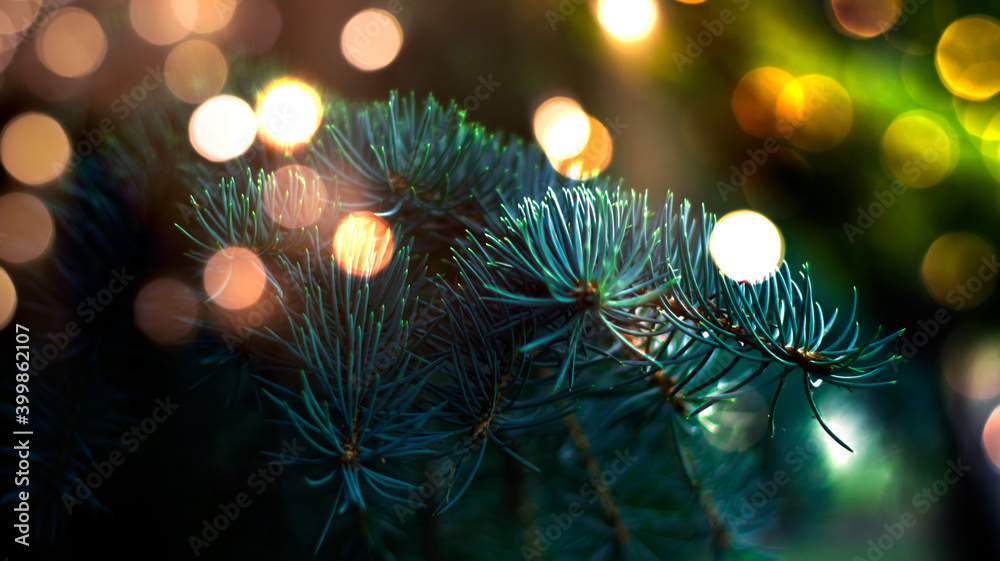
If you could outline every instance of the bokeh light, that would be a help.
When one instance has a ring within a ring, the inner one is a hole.
[[[783,70],[771,67],[765,67],[753,70],[744,75],[735,88],[732,101],[733,110],[740,127],[748,133],[761,138],[779,137],[777,126],[778,117],[776,113],[778,101],[785,88],[794,82],[794,77]]]
[[[824,414],[824,420],[830,429],[842,440],[858,452],[870,436],[866,435],[864,426],[865,418],[861,411],[855,408],[850,411],[851,415],[842,410],[831,414]],[[857,455],[846,449],[827,434],[819,424],[815,422],[812,437],[821,441],[825,459],[834,470],[845,470],[851,466]],[[826,412],[831,409],[825,408]]]
[[[951,173],[958,161],[958,146],[956,136],[949,133],[933,114],[923,111],[914,111],[897,117],[887,129],[880,144],[880,154],[883,164],[890,175],[910,187],[924,188],[937,184]]]
[[[976,15],[958,19],[947,27],[939,40],[935,56],[935,61],[939,76],[946,87],[957,96],[972,100],[981,100],[989,98],[1000,91],[1000,22],[988,16]]]
[[[945,376],[950,387],[959,394],[972,399],[987,400],[1000,395],[1000,332],[970,334],[964,331],[959,331],[949,339],[945,346],[942,359]]]
[[[260,258],[248,249],[240,247],[229,247],[218,251],[207,262],[204,273],[204,288],[210,299],[220,306],[229,310],[238,310],[252,305],[258,301],[264,292],[267,281],[266,269]]]
[[[323,103],[316,91],[308,85],[296,80],[283,79],[270,84],[261,95],[258,101],[256,111],[260,133],[265,141],[271,144],[284,147],[289,147],[308,141],[319,127],[323,114]]]
[[[589,122],[588,132],[583,149],[566,159],[558,160],[551,160],[552,165],[560,174],[573,179],[584,180],[589,179],[604,171],[611,161],[613,149],[612,137],[606,127],[599,120],[588,116]]]
[[[50,246],[54,235],[54,226],[51,214],[42,201],[35,197],[24,193],[10,193],[0,197],[0,259],[12,263],[24,263],[34,260],[46,252]]]
[[[992,265],[997,259],[996,249],[980,236],[966,232],[955,232],[943,235],[933,242],[925,254],[922,266],[923,281],[928,292],[938,303],[959,310],[975,307],[987,299],[996,287],[998,275]]]
[[[377,273],[390,263],[394,249],[393,234],[385,220],[369,212],[355,212],[347,216],[337,228],[333,241],[333,254],[339,266],[345,271],[352,275],[366,277]]]
[[[271,218],[286,228],[301,228],[315,223],[319,219],[328,194],[324,183],[315,171],[308,167],[299,165],[288,165],[275,172],[273,178],[265,183],[263,202],[265,211]]]
[[[8,273],[2,268],[0,268],[0,329],[5,328],[13,318],[17,307],[17,295],[15,287]]]
[[[851,130],[853,119],[853,105],[847,91],[836,81],[826,76],[814,74],[797,78],[785,87],[777,102],[777,130],[793,145],[806,151],[819,152],[828,150],[841,142]]]
[[[749,449],[765,435],[768,427],[768,406],[758,392],[752,391],[731,399],[715,403],[698,415],[697,419],[704,428],[704,434],[708,442],[719,449],[731,452],[743,451]]]
[[[211,33],[219,30],[226,26],[233,17],[238,4],[236,0],[172,0],[173,8],[176,20],[192,32],[202,34]]]
[[[281,11],[272,0],[242,0],[230,23],[222,30],[221,35],[225,43],[240,51],[250,55],[256,55],[264,53],[271,49],[277,41],[281,31],[282,23]]]
[[[139,292],[134,303],[134,314],[137,327],[153,341],[164,344],[181,341],[187,338],[194,330],[199,308],[198,298],[194,290],[179,280],[168,278],[160,278],[148,283]]]
[[[107,39],[101,26],[94,16],[88,12],[77,8],[64,8],[56,12],[42,29],[36,42],[39,59],[48,69],[61,76],[72,78],[80,77],[91,73],[96,70],[103,60],[107,49]]]
[[[716,264],[722,273],[736,281],[757,282],[764,280],[775,272],[784,259],[784,245],[783,238],[775,225],[761,214],[747,210],[740,210],[728,214],[719,219],[710,236],[709,249]]]
[[[578,154],[585,148],[590,137],[590,118],[574,100],[564,97],[554,97],[543,102],[536,110],[534,118],[534,133],[539,144],[551,160],[557,161],[570,158]]]
[[[657,18],[657,7],[654,0],[597,0],[597,13],[598,19],[604,29],[616,39],[626,42],[635,42],[646,38],[655,29]]]
[[[38,113],[24,113],[11,120],[0,134],[0,160],[9,173],[20,182],[30,185],[38,185],[46,183],[58,177],[64,171],[70,156],[70,146],[68,137],[59,123],[49,116]]]
[[[835,27],[841,32],[848,36],[858,38],[870,38],[885,32],[892,28],[901,15],[903,0],[827,0],[827,13]]]
[[[179,44],[170,51],[165,63],[166,83],[171,92],[182,101],[194,104],[199,103],[219,93],[224,86],[228,73],[227,63],[221,51],[214,44],[201,40],[190,40]]]
[[[362,71],[373,71],[386,67],[396,58],[402,47],[403,41],[403,31],[397,19],[388,11],[377,9],[366,9],[353,16],[344,26],[341,36],[341,49],[346,60],[352,65]]]
[[[193,112],[189,125],[189,136],[191,144],[199,154],[210,161],[221,162],[237,157],[245,152],[254,141],[257,131],[257,120],[253,110],[245,101],[231,95],[222,95],[211,98],[203,103]]]
[[[43,0],[0,0],[0,35],[13,35],[29,28],[37,16]]]
[[[132,26],[138,35],[148,42],[155,45],[165,45],[174,43],[183,39],[188,35],[197,15],[189,13],[183,14],[187,20],[181,21],[174,9],[173,2],[169,0],[131,0],[129,7],[129,15]]]
[[[993,463],[995,467],[1000,468],[1000,405],[992,411],[987,421],[983,431],[983,442],[984,448],[989,458]]]
[[[972,101],[952,95],[953,106],[957,119],[968,133],[983,140],[991,141],[1000,140],[1000,96],[981,101]]]

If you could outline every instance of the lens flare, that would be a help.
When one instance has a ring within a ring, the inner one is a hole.
[[[0,259],[12,263],[24,263],[37,259],[49,249],[54,235],[54,226],[51,214],[42,201],[35,197],[24,193],[11,193],[0,197]]]
[[[318,129],[323,115],[323,106],[319,96],[313,88],[299,81],[284,79],[275,82],[268,86],[258,100],[256,113],[261,137],[270,144],[287,148],[308,141]]]
[[[142,288],[136,297],[134,308],[134,314],[137,327],[148,337],[155,342],[163,344],[179,342],[186,339],[194,330],[199,308],[196,292],[181,281],[169,278],[162,278],[154,280]]]
[[[935,61],[939,76],[946,87],[955,95],[972,100],[985,100],[1000,91],[1000,22],[991,17],[980,15],[973,15],[956,20],[946,28],[938,43],[935,56]]]
[[[598,19],[604,29],[614,38],[627,43],[637,42],[649,36],[655,28],[657,19],[657,10],[656,3],[652,0],[598,0],[597,7]]]
[[[266,269],[259,257],[249,250],[241,247],[229,247],[216,252],[207,263],[204,272],[204,287],[210,299],[220,306],[229,310],[236,310],[248,307],[258,301],[264,292],[267,280]]]
[[[244,153],[252,144],[257,133],[257,120],[253,110],[245,101],[231,95],[222,95],[211,98],[203,103],[193,112],[189,125],[189,139],[194,149],[203,157],[214,162],[221,162],[235,158]]]
[[[761,214],[747,210],[731,212],[719,219],[711,233],[709,244],[709,250],[716,264],[722,273],[736,281],[757,282],[764,280],[773,274],[783,261],[784,247],[783,238],[774,224]]]
[[[388,11],[376,9],[367,9],[358,13],[345,24],[341,36],[341,49],[346,60],[352,65],[362,71],[373,71],[386,67],[396,58],[402,47],[403,41],[403,31],[397,19]]]
[[[352,275],[366,277],[376,274],[390,262],[394,249],[392,231],[383,219],[369,212],[354,212],[344,219],[338,227],[333,242],[333,254],[339,266]]]
[[[288,165],[275,172],[273,178],[266,183],[264,189],[263,201],[265,212],[274,220],[286,228],[302,228],[313,224],[319,219],[323,209],[323,205],[327,198],[327,190],[324,183],[317,173],[309,167],[298,165]]]
[[[24,113],[11,120],[0,134],[0,160],[9,173],[20,182],[30,185],[39,185],[50,182],[59,176],[65,168],[70,156],[69,139],[60,124],[49,116],[39,113]]]

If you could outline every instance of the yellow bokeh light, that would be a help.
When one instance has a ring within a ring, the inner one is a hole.
[[[604,171],[611,161],[613,148],[612,138],[606,127],[599,121],[592,117],[588,117],[589,121],[588,133],[583,148],[575,154],[567,158],[559,160],[555,159],[550,159],[552,165],[560,174],[573,179],[584,180],[589,179]]]
[[[58,122],[46,115],[38,113],[24,113],[11,120],[0,134],[0,159],[7,170],[15,179],[29,185],[38,185],[46,183],[58,177],[65,168],[70,156],[70,146],[68,137]]]
[[[172,0],[175,19],[192,32],[202,34],[211,33],[219,30],[226,26],[232,18],[238,3],[234,1],[220,0]]]
[[[957,119],[968,133],[983,140],[990,141],[1000,140],[1000,96],[981,101],[972,101],[956,96],[952,96],[953,106]]]
[[[328,194],[324,183],[315,171],[308,167],[299,165],[288,165],[275,172],[274,177],[265,184],[263,198],[265,212],[274,220],[286,228],[301,228],[315,223],[319,219]]]
[[[680,3],[685,4],[699,4],[704,2],[708,0],[676,0]]]
[[[948,383],[954,391],[968,398],[982,400],[993,399],[1000,394],[1000,332],[982,333],[969,337],[967,333],[960,333],[961,337],[957,335],[949,339],[943,353],[943,369]]]
[[[385,220],[369,212],[355,212],[347,216],[337,228],[333,241],[333,254],[336,261],[342,269],[352,275],[366,277],[376,274],[389,264],[394,250],[393,234]]]
[[[730,213],[719,219],[710,236],[709,249],[716,264],[722,273],[736,281],[757,282],[764,280],[773,274],[783,261],[784,251],[784,244],[782,236],[774,224],[761,214],[746,209]]]
[[[11,193],[0,197],[0,249],[0,259],[12,263],[25,263],[38,258],[49,249],[54,235],[54,226],[51,214],[42,202],[36,197],[23,193]]]
[[[885,132],[880,144],[880,155],[884,166],[892,177],[911,187],[925,188],[936,184],[949,175],[957,163],[958,146],[954,135],[950,135],[931,113],[920,111],[913,111],[897,117]]]
[[[954,232],[943,235],[933,242],[925,255],[922,266],[922,277],[928,293],[939,303],[957,310],[967,309],[977,306],[987,299],[996,287],[998,276],[992,265],[997,259],[996,249],[984,239],[975,234],[964,232]]]
[[[290,147],[308,141],[318,129],[323,117],[323,106],[320,97],[313,88],[299,81],[283,79],[273,83],[266,88],[258,100],[256,113],[259,124],[260,133],[264,140],[271,144],[284,147]]]
[[[5,328],[13,318],[17,307],[17,295],[15,287],[8,273],[2,268],[0,268],[0,329]]]
[[[776,125],[777,131],[793,145],[804,150],[815,152],[827,151],[841,142],[850,131],[853,120],[853,107],[849,94],[838,82],[826,76],[816,74],[799,77],[785,87],[778,99],[776,114],[778,118]]]
[[[160,278],[152,281],[141,289],[135,299],[134,314],[137,327],[150,339],[159,343],[172,343],[186,339],[194,330],[199,308],[197,295],[191,288],[179,280],[167,278]]]
[[[77,8],[63,8],[54,14],[49,22],[43,27],[36,44],[39,58],[48,69],[61,76],[75,78],[92,73],[103,61],[107,48],[107,41],[103,30],[96,18],[88,12]]]
[[[794,83],[794,77],[786,71],[770,66],[753,70],[744,75],[735,88],[732,101],[733,110],[740,127],[748,133],[761,138],[778,137],[776,110],[779,98],[788,85]]]
[[[843,34],[857,38],[870,38],[885,32],[892,28],[902,13],[902,0],[827,0],[827,13],[835,27]]]
[[[199,103],[219,93],[224,85],[228,74],[227,63],[221,51],[214,44],[201,40],[189,40],[178,45],[172,49],[165,62],[166,83],[171,92],[181,100],[191,104]]]
[[[549,158],[556,161],[570,158],[578,154],[586,147],[590,134],[590,118],[582,109],[577,102],[565,97],[556,97],[543,102],[535,112],[534,123],[534,130],[537,141]]]
[[[257,120],[253,110],[245,101],[233,96],[222,95],[211,98],[203,103],[193,112],[189,125],[189,139],[195,150],[202,156],[211,161],[220,162],[237,157],[245,152],[252,144],[257,132]]]
[[[986,452],[995,467],[1000,468],[1000,405],[993,410],[989,417],[983,431],[983,444]]]
[[[402,47],[403,41],[403,31],[397,19],[388,11],[377,9],[367,9],[358,13],[345,24],[341,36],[341,49],[346,60],[361,71],[375,71],[388,65],[396,58]]]
[[[1000,22],[988,16],[975,15],[958,19],[950,24],[945,30],[938,43],[935,56],[935,63],[940,77],[945,86],[955,95],[972,100],[982,100],[991,97],[1000,90]]]
[[[598,19],[604,29],[615,38],[624,42],[635,42],[643,39],[650,35],[656,25],[657,17],[657,7],[654,0],[597,0],[597,11]]]
[[[190,33],[190,29],[194,24],[194,17],[189,14],[184,14],[186,21],[179,20],[171,0],[131,0],[129,7],[129,13],[131,24],[137,34],[149,43],[156,45],[165,45],[174,43],[183,39]]]
[[[221,307],[231,310],[238,310],[252,305],[259,300],[264,292],[267,281],[266,269],[259,257],[249,250],[241,247],[229,247],[216,252],[206,264],[204,274],[204,287],[210,299]]]

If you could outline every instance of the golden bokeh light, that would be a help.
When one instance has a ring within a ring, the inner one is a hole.
[[[70,146],[68,137],[59,123],[49,116],[39,113],[24,113],[11,120],[0,134],[0,160],[9,173],[20,182],[31,185],[39,185],[54,180],[64,171],[70,156]]]
[[[799,77],[785,87],[778,99],[776,113],[778,118],[776,128],[792,145],[807,151],[818,152],[828,150],[841,142],[851,130],[853,119],[853,105],[847,91],[836,81],[826,76],[815,74]]]
[[[957,119],[968,133],[983,140],[990,141],[1000,140],[1000,96],[980,101],[972,101],[952,95],[953,106]]]
[[[1000,394],[1000,332],[995,331],[990,333],[978,333],[970,337],[967,333],[959,332],[961,336],[953,336],[948,340],[943,353],[943,368],[947,382],[954,391],[968,398],[982,400],[993,399]]]
[[[8,273],[2,268],[0,268],[0,329],[4,328],[9,324],[15,313],[17,306],[17,295],[15,287]]]
[[[732,102],[733,110],[740,127],[748,133],[761,138],[779,137],[777,126],[778,117],[776,113],[778,100],[787,87],[794,82],[794,77],[783,70],[771,67],[763,67],[751,71],[742,77],[734,91]]]
[[[194,104],[199,103],[219,93],[224,86],[228,73],[227,63],[221,51],[214,44],[201,40],[190,40],[179,44],[170,51],[165,63],[166,83],[171,92],[182,101]]]
[[[253,110],[245,101],[231,95],[222,95],[211,98],[203,103],[193,112],[189,125],[189,138],[192,145],[199,154],[210,161],[221,162],[240,156],[251,146],[257,134],[257,120]]]
[[[187,339],[194,330],[199,308],[198,298],[194,290],[179,280],[168,278],[160,278],[148,283],[139,292],[134,303],[134,315],[137,327],[150,339],[161,344],[178,342]]]
[[[996,468],[1000,469],[1000,405],[993,410],[986,423],[983,432],[983,442],[984,448],[989,458],[993,463]]]
[[[589,179],[604,171],[611,161],[613,148],[612,138],[606,127],[599,121],[592,117],[588,117],[589,121],[588,134],[583,148],[575,154],[565,159],[557,160],[550,160],[554,168],[561,174],[572,179],[583,180]]]
[[[909,187],[924,188],[937,184],[951,173],[958,161],[958,149],[957,138],[936,121],[940,120],[931,113],[923,111],[915,111],[901,115],[895,119],[885,132],[880,144],[880,154],[883,164],[890,175]]]
[[[270,84],[261,95],[257,104],[256,113],[261,137],[270,144],[283,147],[291,147],[310,140],[319,127],[323,116],[323,107],[321,99],[315,90],[307,84],[296,80],[283,79]]]
[[[396,58],[402,47],[403,41],[403,31],[397,19],[388,11],[377,9],[366,9],[353,16],[344,26],[341,36],[341,49],[346,60],[357,69],[364,71],[373,71],[386,67]]]
[[[534,133],[539,144],[551,160],[557,161],[570,158],[578,154],[586,147],[590,134],[590,118],[575,100],[564,97],[554,97],[543,102],[536,110],[534,118]]]
[[[51,245],[54,233],[54,226],[52,216],[42,201],[35,197],[24,193],[11,193],[0,197],[0,259],[10,263],[24,263],[36,259],[45,253]]]
[[[1000,22],[991,17],[980,15],[974,15],[961,18],[951,23],[945,30],[938,43],[935,55],[935,64],[942,82],[955,95],[972,100],[982,100],[991,97],[1000,90]]]
[[[768,406],[758,392],[752,391],[727,400],[721,401],[712,405],[696,417],[703,428],[706,440],[715,447],[729,452],[745,451],[753,446],[766,434],[768,427]]]
[[[835,27],[842,33],[848,36],[858,38],[870,38],[885,32],[892,28],[902,13],[902,0],[827,0],[827,13]]]
[[[952,232],[944,235],[935,240],[926,252],[922,266],[922,276],[927,291],[938,303],[957,310],[968,309],[977,306],[987,299],[996,288],[998,274],[993,266],[997,258],[996,249],[980,236],[965,232]]]
[[[29,28],[37,16],[43,0],[0,0],[0,35],[13,35]]]
[[[680,3],[685,4],[699,4],[704,2],[708,0],[676,0]]]
[[[709,250],[717,266],[723,274],[736,281],[759,282],[774,274],[782,262],[784,254],[784,242],[779,230],[771,221],[761,214],[747,210],[740,210],[728,214],[719,219],[711,233],[709,243]]]
[[[325,184],[316,172],[309,167],[298,165],[288,165],[275,172],[273,178],[267,181],[264,188],[263,202],[265,213],[285,228],[301,228],[313,224],[319,219],[328,196]]]
[[[184,14],[186,21],[181,21],[174,9],[173,2],[169,0],[131,0],[129,7],[129,15],[132,26],[138,35],[148,42],[155,45],[168,45],[182,40],[190,33],[190,29],[194,24],[194,18],[189,14]]]
[[[240,247],[229,247],[216,252],[206,264],[204,274],[204,288],[211,301],[228,310],[236,310],[248,307],[257,302],[265,291],[267,280],[266,269],[260,258],[248,249]]]
[[[174,14],[177,21],[192,32],[202,34],[211,33],[219,30],[226,26],[233,17],[238,4],[235,0],[172,0]]]
[[[333,241],[333,255],[340,268],[352,275],[366,277],[376,274],[389,264],[394,250],[393,234],[385,220],[369,212],[355,212],[347,216],[337,228]]]
[[[95,17],[88,12],[77,8],[62,8],[52,16],[49,22],[42,29],[36,43],[39,58],[48,69],[61,76],[72,78],[84,76],[96,70],[103,60],[107,49],[107,39],[101,26]]]
[[[639,41],[649,36],[655,28],[657,20],[657,6],[654,0],[598,0],[596,7],[598,19],[603,28],[616,39],[628,43]]]

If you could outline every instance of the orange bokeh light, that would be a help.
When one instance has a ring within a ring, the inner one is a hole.
[[[219,251],[212,256],[206,265],[204,275],[204,287],[211,300],[226,309],[237,310],[250,306],[257,302],[264,292],[267,280],[266,270],[260,258],[251,251],[241,247],[228,247]]]
[[[385,220],[369,212],[354,212],[343,220],[337,229],[333,241],[333,254],[339,266],[348,273],[358,276],[370,276],[379,272],[391,261],[394,247],[392,232]]]

